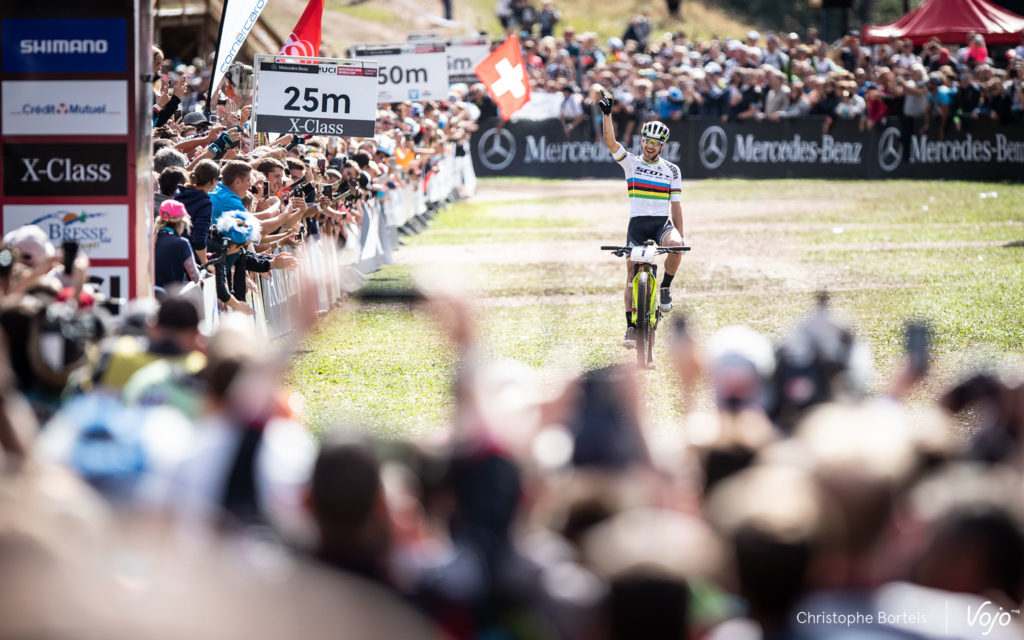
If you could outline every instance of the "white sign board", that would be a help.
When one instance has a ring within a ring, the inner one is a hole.
[[[90,281],[97,285],[101,293],[108,297],[119,298],[128,298],[129,271],[128,267],[106,267],[90,266],[89,271],[89,275]],[[214,289],[213,283],[210,282],[206,284]]]
[[[123,80],[99,81],[4,81],[2,85],[3,135],[124,135],[128,133],[127,82]]]
[[[327,59],[318,59],[295,61],[281,57],[260,55],[256,59],[256,91],[254,111],[256,131],[300,135],[330,135],[371,138],[374,134],[377,103],[378,71],[376,62]]]
[[[7,205],[3,207],[3,234],[26,225],[34,225],[41,228],[54,246],[59,247],[66,241],[77,241],[84,252],[92,259],[112,259],[129,260],[128,237],[128,205],[55,204],[51,205]]]
[[[402,102],[408,100],[422,101],[443,100],[447,98],[448,82],[447,57],[444,45],[436,43],[404,43],[391,45],[358,45],[352,48],[353,57],[376,60],[379,65],[379,92],[377,97],[379,103]]]
[[[448,78],[449,84],[463,83],[470,84],[480,82],[474,72],[476,65],[487,57],[491,51],[489,43],[486,38],[453,38],[446,41],[446,49],[448,69]]]

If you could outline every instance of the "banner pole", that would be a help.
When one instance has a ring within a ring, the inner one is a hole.
[[[210,86],[208,86],[205,113],[205,117],[209,119],[211,111],[212,92],[215,88],[213,85],[214,78],[216,77],[216,71],[224,28],[225,18],[227,11],[228,4],[231,0],[224,0],[222,6],[222,11],[215,48],[215,54],[213,62],[210,68]]]

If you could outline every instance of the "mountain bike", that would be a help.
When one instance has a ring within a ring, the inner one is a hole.
[[[656,296],[658,291],[657,266],[654,262],[655,257],[662,254],[674,252],[678,253],[691,250],[689,246],[670,247],[656,245],[652,239],[645,244],[631,247],[611,246],[601,246],[600,249],[610,251],[617,257],[626,257],[634,263],[634,276],[632,282],[632,307],[631,311],[637,332],[637,341],[636,348],[638,365],[645,369],[653,363],[655,333],[662,315]]]

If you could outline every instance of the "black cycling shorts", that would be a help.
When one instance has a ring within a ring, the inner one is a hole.
[[[650,240],[660,244],[665,233],[673,229],[673,224],[668,216],[639,216],[630,218],[627,231],[626,246],[635,246],[640,245]]]

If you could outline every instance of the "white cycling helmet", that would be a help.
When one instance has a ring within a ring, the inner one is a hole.
[[[651,139],[663,143],[667,142],[669,135],[669,129],[665,124],[659,121],[650,121],[643,125],[641,132],[641,137]]]

